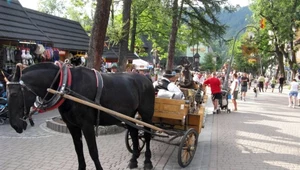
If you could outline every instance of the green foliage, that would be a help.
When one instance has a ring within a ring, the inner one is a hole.
[[[294,34],[292,28],[296,23],[297,16],[297,12],[300,8],[300,3],[296,0],[257,0],[251,5],[251,9],[253,12],[253,19],[257,24],[261,18],[266,18],[266,27],[264,31],[262,31],[262,41],[266,41],[264,43],[260,44],[260,48],[263,49],[262,53],[266,53],[266,49],[270,49],[275,52],[276,49],[276,56],[280,65],[283,65],[283,61],[278,59],[278,56],[281,56],[289,52],[285,50],[278,50],[280,46],[284,46],[285,44],[293,41]],[[292,61],[290,63],[290,68],[295,70],[296,59],[292,57]],[[273,31],[274,35],[270,36],[267,34],[267,30]],[[265,43],[271,39],[272,44]]]
[[[39,0],[38,6],[38,10],[45,13],[53,15],[62,17],[64,14],[64,12],[66,8],[65,3],[61,0]]]
[[[109,38],[109,42],[113,44],[114,45],[118,44],[122,38],[123,32],[122,16],[123,15],[119,14],[115,16],[114,20],[114,24],[112,25],[108,25],[107,31],[107,35]]]
[[[215,70],[216,68],[216,64],[214,60],[214,56],[215,57],[213,53],[209,53],[204,56],[204,61],[201,65],[201,67],[200,65],[201,70],[209,71],[211,72]]]
[[[39,11],[47,13],[53,15],[66,18],[72,20],[79,22],[86,32],[90,33],[93,23],[94,4],[94,0],[71,0],[69,4],[68,2],[67,5],[64,0],[39,0],[38,9]]]

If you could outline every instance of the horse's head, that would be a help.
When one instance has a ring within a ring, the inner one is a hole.
[[[24,129],[25,130],[26,130],[27,124],[25,120],[24,120],[29,113],[30,109],[30,108],[35,100],[35,96],[34,94],[30,92],[25,88],[22,80],[21,79],[22,72],[22,68],[19,64],[18,66],[17,64],[16,71],[14,74],[7,83],[8,108],[9,112],[9,119],[11,126],[17,131],[15,132],[22,133]]]

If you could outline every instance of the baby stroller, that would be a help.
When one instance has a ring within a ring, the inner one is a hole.
[[[8,108],[6,93],[4,87],[2,83],[0,83],[0,125],[3,125],[8,117]]]
[[[3,97],[0,97],[0,125],[3,125],[8,117],[8,112],[7,103],[7,99]]]
[[[222,99],[220,100],[219,101],[220,110],[224,110],[228,113],[232,112],[231,111],[228,107],[228,91],[224,90],[221,91],[222,95]]]

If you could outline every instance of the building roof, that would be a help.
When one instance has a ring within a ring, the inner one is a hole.
[[[108,47],[109,46],[105,46],[104,49],[103,53],[103,57],[107,59],[118,59],[119,53],[119,45],[115,45]],[[136,59],[139,57],[137,56],[133,53],[132,52],[128,52],[127,57],[127,59]]]
[[[6,39],[10,40],[14,39],[21,40],[29,40],[36,41],[51,42],[51,40],[36,26],[28,16],[26,12],[19,2],[18,0],[9,0],[11,1],[4,0],[0,0],[0,38],[2,39]]]
[[[54,47],[67,50],[78,50],[87,51],[89,44],[89,37],[79,23],[74,21],[54,16],[44,13],[22,7],[18,0],[0,0],[0,39],[16,40],[39,41],[44,43],[48,42],[52,43]]]
[[[53,47],[60,48],[60,49],[77,50],[81,50],[86,51],[88,50],[89,42],[89,37],[82,27],[78,22],[58,17],[47,14],[33,10],[25,8],[24,8],[27,13],[32,20],[42,31],[53,43]]]

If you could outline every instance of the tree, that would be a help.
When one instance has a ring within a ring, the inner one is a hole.
[[[57,16],[62,17],[79,22],[86,32],[90,33],[93,23],[92,18],[93,20],[94,14],[95,4],[95,0],[71,0],[70,3],[65,4],[65,1],[61,0],[39,0],[38,6],[38,10],[45,13]],[[88,11],[86,10],[89,9]]]
[[[127,61],[127,57],[126,57],[128,53],[128,43],[130,28],[130,19],[131,5],[132,1],[130,0],[123,0],[123,10],[122,14],[123,14],[122,20],[123,26],[122,33],[122,37],[120,43],[120,47],[118,63],[119,67],[118,70],[122,72],[125,71],[125,65]]]
[[[172,27],[170,36],[169,40],[168,53],[167,67],[165,68],[168,70],[172,70],[173,66],[174,63],[172,62],[174,61],[175,49],[176,39],[178,30],[179,20],[180,14],[178,14],[178,0],[173,0],[173,4],[172,11],[173,12],[172,19]],[[183,0],[182,1],[181,9],[180,11],[182,10],[183,2]]]
[[[172,69],[173,61],[175,46],[176,38],[179,25],[179,21],[182,21],[182,23],[187,25],[191,29],[193,34],[192,37],[196,37],[199,38],[199,41],[209,43],[214,37],[218,37],[222,36],[225,32],[225,26],[220,24],[220,23],[216,17],[217,14],[221,12],[221,5],[224,5],[228,0],[220,1],[209,1],[211,0],[197,1],[198,2],[187,0],[182,0],[181,3],[180,9],[178,9],[178,0],[173,0],[172,12],[173,10],[172,28],[169,41],[168,60],[167,69]],[[232,7],[225,7],[224,9],[230,11]],[[189,7],[182,8],[187,5]],[[191,40],[195,41],[193,38]]]
[[[38,10],[45,13],[53,15],[62,17],[63,16],[65,12],[64,12],[66,7],[63,1],[59,0],[39,0],[38,6]]]
[[[96,11],[95,10],[94,22],[91,35],[89,48],[88,55],[89,56],[87,60],[87,67],[92,67],[96,69],[96,70],[100,70],[101,69],[102,61],[102,57],[104,46],[105,37],[108,24],[108,21],[110,12],[110,8],[112,1],[113,0],[97,0]]]
[[[279,65],[279,69],[282,75],[284,72],[284,65],[283,61],[284,57],[285,57],[289,64],[290,69],[292,70],[295,76],[296,70],[296,58],[294,54],[293,47],[293,40],[294,34],[292,28],[295,24],[295,19],[297,14],[296,12],[300,5],[299,0],[255,0],[251,6],[251,10],[253,11],[253,16],[255,21],[261,20],[261,18],[265,18],[266,21],[265,30],[269,30],[273,32],[273,36],[269,37],[272,43],[273,51],[274,52]],[[290,46],[291,52],[290,58],[289,55],[289,51],[285,47],[287,41]]]
[[[201,70],[210,71],[210,72],[214,71],[216,67],[215,68],[216,64],[213,58],[214,58],[214,54],[213,53],[209,53],[205,55],[204,58],[204,62],[202,63]]]

